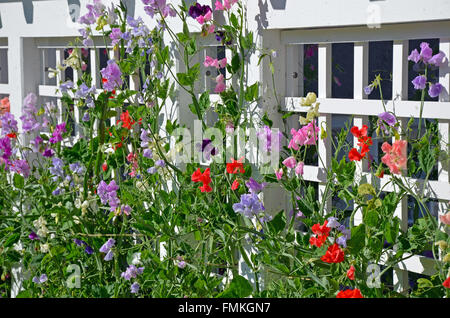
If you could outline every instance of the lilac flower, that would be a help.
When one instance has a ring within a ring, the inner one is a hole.
[[[419,62],[421,57],[417,49],[414,49],[408,57],[409,62],[410,61],[414,61],[412,62],[417,63]]]
[[[346,228],[344,225],[340,225],[337,229],[344,235],[340,236],[336,239],[336,243],[340,245],[345,248],[347,246],[346,242],[351,238],[351,230]]]
[[[79,87],[77,91],[75,93],[75,97],[78,98],[85,98],[90,94],[95,94],[96,90],[96,88],[94,84],[90,89],[85,83],[82,83]]]
[[[260,184],[255,180],[251,177],[250,178],[248,182],[246,182],[246,185],[249,189],[250,193],[257,193],[263,190],[266,185],[266,183],[264,182]]]
[[[109,250],[105,256],[104,259],[105,261],[109,261],[112,260],[113,256],[113,254],[112,250]]]
[[[335,217],[330,217],[326,220],[328,221],[327,226],[327,227],[332,228],[338,228],[341,224],[339,223],[337,218]]]
[[[272,149],[276,150],[274,151],[279,151],[281,146],[281,139],[283,135],[279,129],[277,134],[273,133],[271,128],[267,125],[257,132],[257,136],[263,146],[266,153],[271,153]],[[272,144],[272,140],[273,142],[273,147]]]
[[[158,159],[155,163],[155,165],[161,167],[165,167],[165,161],[161,159],[159,161]]]
[[[421,50],[420,55],[421,59],[425,62],[423,63],[428,63],[428,62],[432,57],[432,53],[433,53],[431,48],[429,47],[429,43],[425,42],[422,42],[420,45]]]
[[[33,277],[32,281],[36,284],[40,284],[45,283],[48,279],[48,278],[46,274],[42,274],[40,277],[36,277],[38,276]]]
[[[62,135],[62,133],[67,132],[66,127],[66,123],[64,122],[62,123],[57,125],[55,129],[52,134],[52,136],[49,141],[51,142],[49,143],[55,143],[59,142],[63,140]]]
[[[122,35],[120,28],[112,28],[111,32],[109,36],[112,41],[112,45],[114,46],[119,43],[119,42],[121,38],[121,33]]]
[[[111,238],[109,240],[103,244],[99,250],[100,252],[104,253],[108,253],[115,244],[115,240]]]
[[[133,293],[137,294],[139,291],[140,285],[136,282],[134,282],[131,286],[131,293]]]
[[[79,246],[83,246],[81,245],[85,242],[84,241],[77,239],[75,239],[73,240],[76,245]]]
[[[428,93],[430,97],[435,98],[433,97],[438,97],[442,91],[443,87],[440,83],[433,83],[435,84],[431,84],[429,87]]]
[[[151,167],[147,169],[147,171],[149,174],[153,174],[156,173],[157,169],[156,171],[156,167]]]
[[[53,197],[54,196],[58,196],[61,192],[61,190],[59,187],[57,188],[53,191],[52,192]]]
[[[371,94],[373,90],[373,86],[371,85],[367,85],[369,86],[364,87],[364,92],[366,95],[370,95]]]
[[[64,170],[63,172],[64,162],[60,158],[54,157],[52,160],[52,165],[49,169],[50,173],[55,177],[53,179],[54,181],[58,180],[58,176],[59,177],[62,179],[64,179]]]
[[[144,270],[144,267],[140,267],[138,268],[134,265],[130,265],[126,270],[126,271],[121,273],[121,277],[126,278],[124,279],[129,280],[132,278],[136,278],[138,274],[139,275],[142,274]]]
[[[72,81],[68,81],[66,82],[61,84],[60,87],[59,87],[62,93],[67,93],[68,90],[74,88],[74,83]]]
[[[152,153],[151,149],[145,149],[143,152],[143,156],[150,159],[151,158],[153,157],[153,153]]]
[[[28,178],[30,174],[30,168],[27,161],[25,160],[15,160],[12,166],[14,171],[22,175],[26,178]]]
[[[148,130],[142,128],[141,131],[140,137],[141,141],[141,147],[145,148],[148,147],[148,144],[151,140],[148,136],[149,133]]]
[[[419,90],[424,89],[426,87],[426,83],[427,79],[424,75],[420,75],[416,77],[412,82],[414,86],[414,89]]]
[[[40,124],[36,119],[36,115],[37,111],[36,106],[37,98],[35,94],[31,93],[30,93],[25,97],[24,102],[24,104],[22,108],[22,115],[20,118],[22,122],[22,128],[25,133],[28,133],[38,129],[41,125]]]
[[[126,215],[130,215],[131,210],[132,210],[130,206],[128,205],[122,205],[121,208],[121,213],[122,213]]]
[[[39,135],[35,137],[35,139],[30,141],[30,143],[33,147],[33,151],[36,152],[40,151],[39,150],[39,146],[43,141],[43,140]]]
[[[258,196],[254,193],[250,193],[252,194],[245,194],[241,195],[241,201],[238,203],[233,204],[233,209],[236,213],[240,213],[245,216],[250,218],[251,217],[260,213],[264,211],[265,209],[263,205],[259,200]]]
[[[177,262],[177,266],[181,269],[184,269],[186,266],[186,262],[183,260],[181,260]]]
[[[383,112],[378,115],[379,119],[378,120],[378,126],[385,132],[387,132],[387,128],[385,125],[385,123],[389,125],[387,126],[394,127],[397,122],[396,116],[389,112]]]
[[[90,116],[88,112],[85,112],[82,118],[82,121],[87,122],[90,120]]]
[[[9,112],[5,112],[0,118],[2,129],[2,135],[6,135],[13,132],[17,132],[18,131],[17,122],[14,117],[14,115]]]
[[[69,164],[69,167],[72,172],[78,175],[80,175],[84,174],[84,167],[78,162],[76,162],[72,164]]]
[[[171,17],[175,17],[176,13],[171,6],[167,5],[166,4],[166,0],[143,0],[143,4],[147,4],[144,8],[144,10],[149,16],[153,18],[155,14],[160,13],[164,18],[170,15]]]
[[[104,204],[108,203],[110,207],[110,210],[113,211],[119,206],[120,202],[120,201],[117,197],[117,191],[119,188],[113,179],[108,186],[102,179],[98,186],[97,193],[101,200],[101,203]]]
[[[121,73],[120,69],[114,60],[109,60],[107,66],[100,71],[105,81],[103,85],[103,88],[108,91],[112,91],[116,88],[122,86],[123,82],[121,78],[122,73]]]
[[[31,232],[28,237],[29,237],[30,240],[39,240],[39,236],[34,232]]]
[[[433,66],[439,67],[443,62],[444,57],[445,59],[445,52],[444,54],[441,50],[440,52],[432,56],[428,62],[431,65],[435,65]]]

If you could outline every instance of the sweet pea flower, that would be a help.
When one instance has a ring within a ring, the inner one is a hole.
[[[275,173],[277,180],[281,180],[281,179],[283,175],[283,170],[281,167],[279,170],[275,170]]]
[[[217,76],[216,80],[217,84],[214,91],[216,93],[220,93],[224,91],[225,91],[226,87],[225,80],[223,74],[221,74]]]
[[[428,93],[430,97],[434,98],[439,96],[442,91],[443,87],[440,83],[433,83],[435,84],[431,84],[429,87]]]
[[[450,212],[446,213],[445,215],[439,216],[441,222],[444,224],[449,226],[450,224]]]
[[[283,163],[287,168],[294,169],[296,165],[296,159],[292,156],[287,158],[283,161]]]
[[[425,89],[426,85],[427,78],[423,75],[418,75],[417,77],[412,80],[412,84],[414,85],[414,89],[418,90]]]
[[[303,175],[304,173],[304,162],[299,162],[295,168],[295,173],[298,175]]]
[[[392,174],[400,174],[402,170],[406,168],[407,160],[407,141],[403,140],[398,140],[393,143],[392,147],[388,142],[384,142],[382,146],[382,151],[386,154],[382,158],[382,162],[388,166]]]

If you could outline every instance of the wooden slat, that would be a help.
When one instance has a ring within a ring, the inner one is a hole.
[[[321,113],[338,114],[343,114],[359,116],[365,115],[370,116],[376,116],[384,111],[380,100],[361,100],[349,99],[327,98],[319,98],[320,106],[319,110]],[[395,111],[396,117],[419,117],[420,106],[420,102],[414,101],[386,101],[386,107],[387,111]],[[423,118],[450,119],[450,102],[425,102],[423,112]],[[310,108],[300,106],[300,97],[286,97],[283,109],[287,111],[301,112],[305,112]]]

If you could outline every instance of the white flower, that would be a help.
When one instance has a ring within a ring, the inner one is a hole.
[[[21,241],[17,241],[19,242],[13,244],[13,249],[18,252],[22,252],[24,250]]]
[[[76,198],[74,203],[76,208],[79,209],[82,207],[82,203],[80,199],[78,198]]]
[[[138,265],[142,264],[140,257],[141,259],[141,253],[139,252],[137,252],[133,254],[132,263],[132,265]]]
[[[49,251],[49,246],[46,242],[45,244],[41,244],[40,247],[40,251],[43,253],[48,253]]]

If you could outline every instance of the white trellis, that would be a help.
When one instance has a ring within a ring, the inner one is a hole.
[[[367,100],[362,90],[368,81],[368,41],[393,40],[392,101],[388,101],[387,108],[396,112],[397,116],[403,120],[419,116],[419,102],[407,101],[408,67],[406,58],[410,50],[407,40],[414,39],[439,38],[440,50],[450,57],[450,2],[446,0],[435,0],[432,6],[417,0],[389,0],[381,1],[359,0],[334,1],[260,0],[247,0],[249,28],[257,34],[256,40],[257,46],[277,51],[277,56],[274,60],[275,79],[278,95],[283,102],[284,110],[299,112],[307,111],[299,103],[299,98],[305,94],[303,86],[303,44],[318,44],[318,85],[320,108],[319,124],[324,121],[331,132],[333,115],[355,115],[353,124],[360,126],[367,121],[367,116],[376,115],[383,111],[380,100]],[[84,14],[87,0],[80,0],[80,9],[74,9],[72,1],[60,0],[50,0],[30,1],[33,8],[23,5],[21,0],[8,0],[0,4],[0,96],[9,95],[11,103],[11,111],[16,117],[20,117],[22,101],[28,92],[34,92],[43,98],[54,98],[61,108],[60,95],[55,93],[56,83],[47,81],[45,67],[59,64],[63,57],[63,48],[78,35],[78,26],[72,22],[75,13]],[[354,42],[354,77],[353,99],[331,99],[331,55],[332,43]],[[439,81],[445,89],[438,102],[425,102],[423,118],[437,118],[443,146],[448,145],[449,137],[450,103],[450,67],[446,65],[439,68]],[[250,62],[248,80],[250,84],[256,81],[262,82],[261,97],[261,109],[268,112],[276,127],[283,128],[272,88],[272,73],[266,62],[258,66],[258,58],[254,56]],[[439,200],[438,208],[440,214],[447,212],[450,195],[448,167],[438,162],[438,180],[428,181],[425,187],[425,194]],[[395,271],[396,290],[403,291],[408,285],[408,271],[430,275],[434,271],[431,259],[417,255],[401,263]],[[324,161],[317,166],[305,166],[304,179],[319,183],[319,201],[324,189],[324,170],[331,166],[331,143],[328,139],[319,143],[319,151]],[[272,186],[264,190],[265,204],[267,211],[275,212],[290,209],[287,200],[281,200],[283,192],[278,186]],[[194,117],[187,107],[178,107],[176,116],[181,123],[191,127]],[[407,205],[405,200],[398,206],[396,214],[402,221],[402,230],[407,228]],[[153,25],[154,21],[144,14],[143,5],[140,0],[135,0],[135,16],[142,15],[147,25]],[[96,64],[98,51],[91,50],[91,70],[94,80],[98,75],[99,65]],[[362,164],[358,164],[358,171],[369,183],[373,177]],[[176,104],[185,106],[190,103],[189,97],[181,90]],[[200,92],[211,88],[210,78],[205,78],[198,88]],[[181,63],[177,63],[176,72],[182,72]],[[215,1],[205,0],[201,3],[213,5]],[[409,180],[421,187],[421,180]],[[209,47],[206,54],[213,54],[214,48]],[[332,203],[329,199],[325,206],[330,209]],[[251,281],[254,277],[241,270]],[[173,22],[176,30],[182,27]],[[361,221],[361,216],[357,214],[356,221]],[[214,120],[214,116],[209,114],[209,120]],[[293,78],[294,71],[300,76]],[[385,191],[395,190],[388,186]],[[173,0],[175,6],[180,0]],[[205,74],[206,70],[202,68],[201,73]],[[79,122],[79,115],[74,118]],[[192,26],[197,26],[193,20]]]

